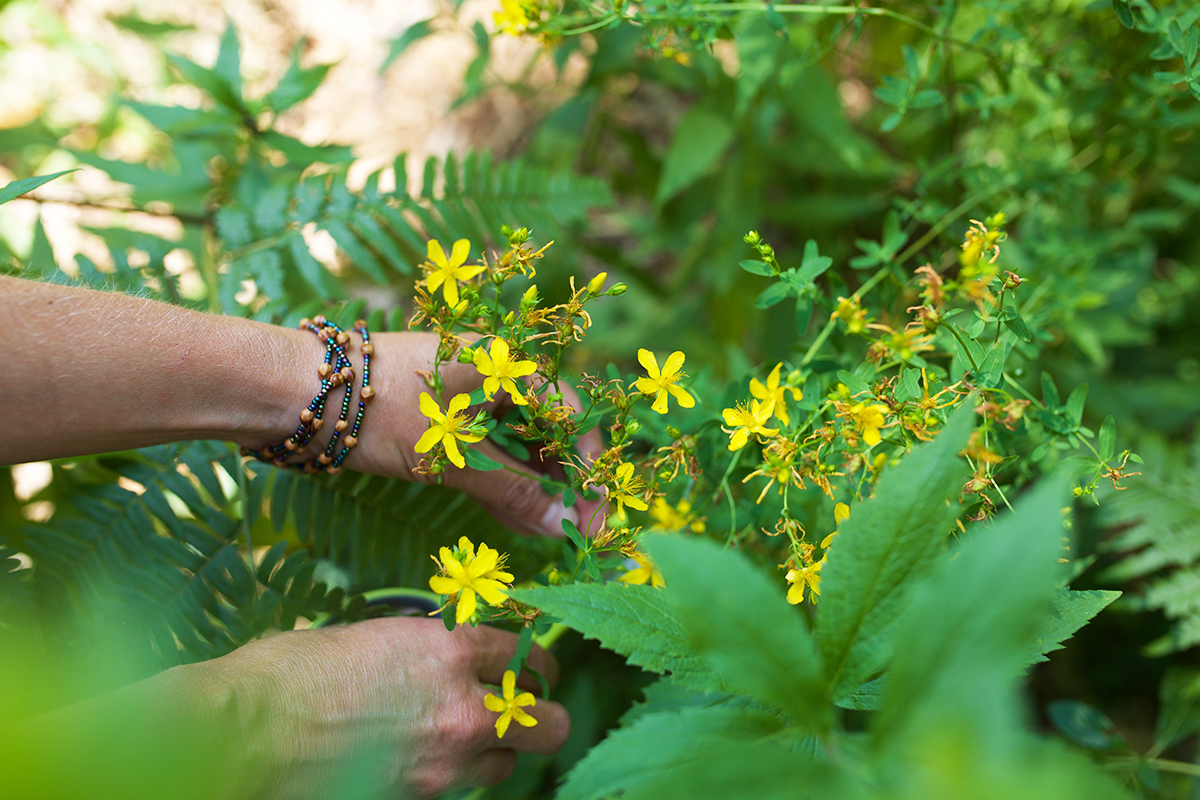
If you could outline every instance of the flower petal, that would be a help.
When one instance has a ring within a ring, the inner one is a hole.
[[[427,242],[427,253],[429,261],[441,268],[447,267],[447,260],[443,248],[437,240],[432,239]]]
[[[503,585],[498,581],[486,578],[478,578],[472,582],[472,585],[488,604],[494,606],[500,606],[508,599],[503,590]]]
[[[443,421],[444,417],[438,404],[427,392],[421,392],[419,400],[419,407],[422,414],[429,418],[439,422]]]
[[[656,359],[653,353],[643,348],[638,350],[638,361],[647,371],[650,377],[656,381],[660,378],[660,373]]]
[[[651,410],[652,410],[660,414],[666,414],[667,410],[667,403],[668,393],[664,388],[663,390],[659,390],[655,399],[651,405]]]
[[[506,711],[495,723],[498,738],[503,738],[509,725],[512,716]]]
[[[455,268],[465,263],[470,251],[470,242],[465,239],[459,239],[454,243],[449,262],[451,268]],[[441,249],[439,244],[439,250]]]
[[[429,583],[431,590],[440,595],[450,596],[455,594],[462,588],[461,584],[447,577],[438,575],[430,578]]]
[[[507,702],[501,698],[489,693],[485,696],[484,701],[485,707],[489,710],[494,712],[501,713],[507,710],[508,706]]]
[[[685,360],[685,354],[681,351],[675,351],[669,355],[662,369],[662,374],[665,379],[674,379],[678,377],[678,374]]]
[[[636,389],[644,394],[648,395],[657,393],[660,388],[659,383],[655,380],[648,377],[639,377],[635,382]]]
[[[459,393],[452,398],[448,406],[447,414],[452,415],[460,413],[470,405],[470,398],[469,394],[463,393]]]
[[[691,408],[695,406],[695,401],[692,395],[681,387],[671,384],[666,387],[667,391],[676,399],[681,407],[686,408]]]
[[[505,700],[511,702],[514,696],[515,690],[516,676],[514,670],[506,670],[502,678],[502,686],[503,696]]]
[[[461,469],[465,468],[465,459],[461,453],[453,436],[447,435],[442,440],[448,457],[452,464]]]
[[[445,434],[444,430],[440,424],[434,424],[420,437],[414,447],[414,451],[418,453],[427,453]]]
[[[531,727],[537,725],[537,720],[519,708],[514,706],[511,709],[512,718],[524,727]]]
[[[464,588],[460,595],[457,605],[456,614],[456,623],[460,625],[465,623],[474,615],[477,605],[475,592],[469,588]]]

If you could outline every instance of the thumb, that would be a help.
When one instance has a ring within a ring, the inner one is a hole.
[[[531,467],[515,460],[491,441],[485,440],[474,446],[477,451],[508,468],[485,471],[449,467],[443,475],[445,485],[461,490],[471,496],[500,521],[518,531],[556,537],[564,536],[562,523],[565,519],[582,531],[590,516],[597,515],[594,501],[590,503],[577,502],[568,507],[562,494],[548,494]]]

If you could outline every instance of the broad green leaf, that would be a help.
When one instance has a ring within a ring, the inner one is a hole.
[[[1015,307],[1011,306],[1005,306],[998,314],[998,319],[1008,327],[1013,333],[1024,341],[1028,342],[1032,341],[1032,335],[1023,319]]]
[[[894,740],[905,732],[935,725],[940,717],[955,718],[976,706],[981,718],[996,714],[998,720],[1017,726],[1015,709],[1006,709],[996,697],[975,697],[985,691],[1010,692],[1028,659],[1027,652],[1041,648],[1038,637],[1044,633],[1062,566],[1057,563],[1063,531],[1061,510],[1068,500],[1063,481],[1049,479],[1020,501],[1014,511],[997,518],[992,526],[970,529],[965,542],[951,554],[943,550],[935,574],[913,590],[913,599],[896,628],[894,660],[888,678],[883,707],[874,729],[877,740]]]
[[[1135,24],[1133,14],[1129,4],[1129,0],[1112,0],[1114,9],[1121,24],[1128,29],[1133,29]]]
[[[293,54],[292,60],[287,71],[279,82],[263,99],[263,104],[278,114],[287,110],[311,96],[322,83],[331,66],[325,63],[308,69],[303,69],[300,65],[300,55],[301,49],[298,45]]]
[[[759,294],[755,301],[755,307],[761,309],[769,308],[775,305],[794,294],[792,287],[786,281],[780,280],[771,284]]]
[[[1099,431],[1098,442],[1098,449],[1099,455],[1102,460],[1107,460],[1112,458],[1115,452],[1116,430],[1116,426],[1114,418],[1111,415],[1107,415]]]
[[[1079,701],[1066,699],[1053,701],[1046,706],[1047,715],[1054,728],[1072,742],[1086,749],[1101,752],[1128,752],[1129,747],[1111,719],[1093,706]]]
[[[695,650],[686,631],[676,618],[674,610],[661,590],[643,586],[608,584],[582,584],[512,591],[508,595],[557,617],[586,637],[598,640],[601,645],[625,656],[631,664],[656,672],[670,672],[678,683],[701,692],[727,691],[728,687],[717,679]]]
[[[674,138],[666,155],[655,199],[661,205],[713,168],[726,149],[733,137],[734,129],[732,124],[727,118],[697,106],[687,112],[676,127]]]
[[[817,647],[824,661],[830,694],[836,702],[880,670],[891,656],[890,630],[905,607],[908,584],[925,573],[943,550],[958,513],[957,495],[970,470],[957,454],[965,444],[974,421],[970,401],[952,416],[943,431],[931,442],[915,448],[896,466],[884,472],[872,498],[854,507],[849,519],[842,522],[822,573],[820,605],[816,629]]]
[[[988,351],[986,356],[981,364],[977,375],[977,379],[980,385],[985,388],[996,388],[1000,386],[1003,380],[1003,373],[1012,341],[1010,338],[996,344]]]
[[[820,256],[816,240],[809,239],[806,243],[801,267],[798,275],[807,282],[812,282],[832,266],[832,259],[827,256]]]
[[[614,731],[574,766],[556,796],[557,800],[599,800],[615,796],[629,799],[640,797],[654,798],[695,796],[670,790],[673,784],[713,761],[727,767],[744,748],[763,744],[780,731],[782,724],[775,715],[758,711],[717,706],[712,708],[685,708],[678,711],[647,714],[625,728]],[[736,786],[721,787],[709,786],[702,796],[713,797],[791,798],[796,795],[791,781],[781,780],[789,752],[778,744],[770,747],[772,761],[760,780],[781,787],[787,794],[741,794]],[[761,783],[753,788],[761,792]]]
[[[771,267],[763,261],[754,259],[747,259],[739,262],[739,267],[744,270],[752,274],[770,277],[775,274]]]
[[[480,471],[490,471],[499,469],[503,469],[503,465],[476,449],[472,448],[467,448],[464,453],[464,457],[468,467]]]
[[[1088,384],[1080,384],[1070,394],[1065,405],[1065,411],[1068,419],[1073,425],[1077,426],[1081,424],[1082,416],[1088,390]]]
[[[33,190],[56,178],[76,170],[66,170],[47,175],[29,177],[11,182],[0,188],[0,204],[5,203]]]
[[[662,571],[666,584],[665,593],[674,605],[676,617],[689,634],[696,650],[721,678],[722,682],[784,711],[804,727],[817,732],[829,726],[829,705],[823,688],[822,673],[810,633],[799,610],[788,605],[785,598],[787,585],[780,574],[773,582],[741,553],[724,548],[708,539],[657,534],[642,540],[649,554]]]

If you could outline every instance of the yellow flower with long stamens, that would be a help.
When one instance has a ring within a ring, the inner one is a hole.
[[[503,738],[512,719],[525,728],[537,725],[537,720],[522,709],[526,706],[534,706],[537,700],[532,693],[524,692],[518,695],[515,692],[516,676],[512,670],[506,670],[502,680],[502,696],[491,694],[485,695],[484,702],[488,710],[502,714],[495,723],[498,738]]]
[[[624,523],[626,519],[625,505],[644,512],[648,507],[646,503],[639,495],[645,487],[642,480],[634,475],[634,467],[632,463],[625,462],[618,465],[614,473],[614,481],[610,488],[609,500],[617,503],[617,518]]]
[[[472,421],[462,413],[470,404],[469,394],[461,393],[452,398],[444,414],[437,403],[428,393],[422,392],[419,401],[419,409],[432,423],[428,429],[420,438],[414,447],[416,453],[426,453],[440,441],[444,446],[449,460],[460,469],[465,467],[465,460],[457,445],[457,441],[472,443],[481,441],[485,434],[473,432],[470,426]]]
[[[473,362],[479,372],[485,376],[483,389],[488,400],[492,400],[497,390],[503,388],[517,405],[527,405],[528,402],[516,384],[514,379],[531,375],[536,371],[536,363],[530,360],[512,360],[510,346],[504,339],[495,338],[488,353],[481,347],[473,349]]]
[[[665,586],[665,582],[662,573],[648,556],[642,552],[638,551],[631,554],[631,559],[637,563],[638,567],[625,573],[619,580],[631,585],[644,585],[649,581],[654,588],[661,588]]]
[[[686,376],[679,370],[686,359],[682,351],[675,351],[666,359],[661,372],[654,354],[644,348],[638,350],[638,360],[648,373],[648,377],[637,378],[636,388],[646,395],[656,395],[650,409],[660,414],[665,414],[668,406],[668,394],[674,397],[682,408],[693,408],[696,402],[688,392],[677,385],[677,381]]]
[[[765,385],[756,379],[750,379],[750,391],[753,397],[763,401],[774,398],[774,414],[782,423],[785,427],[790,425],[785,399],[787,394],[791,394],[794,401],[799,402],[803,396],[801,391],[798,387],[780,385],[780,376],[782,363],[776,365],[769,375]]]
[[[513,581],[513,576],[504,570],[505,556],[481,542],[477,555],[472,544],[465,536],[460,539],[457,553],[446,547],[439,548],[440,565],[445,574],[431,577],[429,583],[431,590],[439,594],[451,597],[456,604],[456,624],[463,624],[473,616],[477,607],[477,595],[490,605],[499,607],[507,599],[504,593],[505,584]]]
[[[869,447],[881,442],[880,428],[886,424],[884,414],[889,411],[888,407],[881,404],[861,401],[847,407],[838,414],[844,417],[848,423],[852,423],[862,431],[863,439]]]
[[[734,409],[724,409],[722,413],[725,423],[731,427],[721,429],[730,434],[731,439],[728,450],[735,451],[745,446],[751,433],[770,438],[778,435],[779,430],[764,427],[773,415],[775,398],[769,398],[765,401],[751,400],[748,405],[739,402]]]
[[[493,22],[501,32],[516,36],[525,32],[529,26],[538,20],[540,16],[532,7],[532,3],[523,3],[516,0],[501,0],[501,10],[493,13]]]
[[[486,268],[482,265],[464,266],[469,253],[471,244],[465,239],[456,240],[449,259],[438,241],[430,239],[427,244],[428,261],[434,267],[425,280],[431,293],[442,287],[444,297],[447,304],[452,308],[456,307],[459,303],[458,282],[472,279]]]

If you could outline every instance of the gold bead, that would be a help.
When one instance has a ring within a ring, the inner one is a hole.
[[[298,324],[298,328],[304,329],[308,327],[312,324],[312,320],[306,317],[301,319]]]
[[[349,423],[345,420],[339,419],[335,424],[335,430],[340,433],[345,430],[349,427]]]

